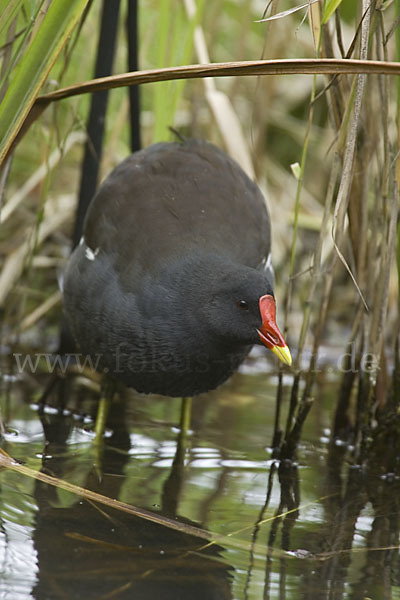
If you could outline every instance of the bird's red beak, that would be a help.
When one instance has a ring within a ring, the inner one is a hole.
[[[262,326],[257,330],[261,341],[267,347],[281,360],[286,364],[290,366],[292,363],[292,358],[288,347],[276,323],[276,305],[273,296],[269,295],[264,295],[259,300],[259,307],[262,320]]]

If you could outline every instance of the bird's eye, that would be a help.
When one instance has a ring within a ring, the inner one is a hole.
[[[245,300],[241,300],[237,302],[237,306],[241,309],[244,310],[248,310],[248,304]]]

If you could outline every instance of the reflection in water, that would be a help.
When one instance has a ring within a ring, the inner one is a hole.
[[[250,565],[248,570],[244,596],[245,600],[249,599],[249,590],[254,567],[254,547],[265,519],[265,514],[270,503],[274,482],[274,478],[277,473],[280,486],[280,501],[272,519],[268,519],[271,523],[268,538],[268,545],[266,551],[266,562],[263,599],[267,600],[271,599],[271,583],[274,565],[274,548],[279,527],[282,528],[279,546],[282,550],[289,551],[291,547],[290,540],[290,532],[299,514],[299,478],[297,465],[290,460],[274,461],[269,472],[268,484],[265,502],[261,510],[253,531],[251,556]],[[286,557],[283,552],[280,557],[279,580],[279,588],[281,593],[285,598],[286,580]]]
[[[384,438],[378,430],[374,436],[364,464],[354,464],[347,468],[345,462],[347,458],[346,447],[334,441],[330,444],[325,485],[328,497],[324,505],[326,509],[326,520],[323,524],[318,546],[319,558],[315,565],[315,569],[304,577],[303,590],[311,600],[322,598],[340,599],[346,597],[362,600],[367,597],[374,599],[390,599],[400,581],[400,487],[399,438],[391,439],[386,428]],[[360,570],[361,575],[354,577],[355,570]],[[396,471],[391,469],[397,464]]]
[[[54,507],[57,491],[38,481],[34,492],[38,507],[34,539],[39,565],[39,575],[33,596],[38,600],[61,598],[99,598],[178,599],[227,600],[231,598],[231,567],[219,559],[221,548],[215,545],[207,545],[202,539],[181,533],[121,512],[98,506],[85,500],[77,501],[67,508]],[[125,403],[114,404],[114,422],[109,423],[114,433],[105,441],[102,459],[102,474],[94,468],[88,476],[85,487],[112,498],[118,498],[124,481],[124,471],[129,460],[130,438],[122,411]],[[65,419],[56,416],[45,420],[44,429],[52,437],[47,439],[46,454],[54,457],[43,461],[43,469],[63,479],[67,454]],[[179,495],[183,481],[185,440],[181,436],[178,441],[175,459],[163,491],[161,513],[177,517]],[[184,519],[179,520],[192,525],[197,524]]]
[[[16,600],[55,600],[62,598],[202,599],[269,600],[382,600],[400,598],[399,524],[400,520],[400,440],[395,425],[375,432],[361,457],[330,433],[331,405],[325,395],[313,408],[305,422],[301,442],[281,448],[284,437],[274,436],[274,384],[267,388],[265,376],[241,374],[225,387],[194,402],[191,436],[177,439],[178,402],[127,394],[126,402],[114,403],[102,452],[85,431],[91,395],[81,389],[67,393],[70,414],[59,415],[49,410],[39,418],[24,400],[32,394],[17,384],[12,391],[8,422],[19,433],[6,435],[3,447],[12,455],[31,466],[103,494],[226,536],[243,544],[209,545],[203,540],[85,500],[6,470],[0,471],[0,563],[0,598]],[[280,408],[283,420],[288,413],[287,390],[283,390]],[[277,442],[273,452],[267,446],[272,438]],[[83,415],[83,422],[76,419],[76,413]]]

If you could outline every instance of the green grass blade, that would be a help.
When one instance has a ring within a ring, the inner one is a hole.
[[[5,30],[6,30],[11,22],[15,17],[20,10],[24,3],[23,0],[0,0],[0,34]]]
[[[204,0],[198,1],[196,13],[192,18],[188,19],[182,7],[178,6],[173,14],[171,10],[170,0],[164,0],[161,7],[157,39],[159,40],[157,63],[158,67],[162,67],[166,64],[179,65],[189,62],[193,49],[195,27],[199,24],[203,12]],[[154,119],[153,142],[163,141],[171,137],[168,127],[174,125],[174,117],[184,90],[185,81],[182,79],[175,82],[167,82],[157,86],[154,92]]]
[[[186,31],[186,38],[183,44],[183,50],[180,64],[185,64],[189,63],[192,55],[194,40],[194,34],[196,26],[198,26],[202,18],[205,0],[198,0],[195,15],[189,19],[189,25],[185,23]],[[179,102],[183,94],[183,89],[186,82],[182,79],[176,81],[171,92],[171,114],[173,119],[179,104]]]
[[[342,0],[327,0],[324,6],[322,18],[322,24],[326,24],[332,15],[339,6],[341,4]]]
[[[43,2],[39,3],[36,7],[31,7],[32,12],[35,9],[35,13],[27,13],[24,1],[16,3],[16,8],[19,14],[15,14],[15,9],[8,22],[6,22],[7,28],[4,36],[0,35],[0,43],[6,42],[8,31],[11,26],[11,21],[14,20],[18,22],[18,19],[25,11],[24,26],[20,22],[19,29],[22,27],[21,35],[18,35],[11,43],[12,47],[11,56],[8,66],[5,70],[2,65],[1,81],[0,84],[3,87],[6,83],[11,72],[15,69],[18,62],[22,57],[29,38],[32,34],[43,4]],[[0,19],[0,25],[3,26],[3,16]]]
[[[157,36],[158,43],[157,44],[157,66],[160,68],[165,66],[171,60],[170,47],[170,34],[175,32],[176,28],[171,26],[171,18],[172,12],[171,0],[162,0],[160,7],[160,12],[158,21]],[[165,139],[168,122],[167,109],[169,100],[168,96],[169,90],[169,83],[165,83],[164,85],[156,87],[154,91],[154,121],[153,142],[157,142]]]
[[[28,47],[14,72],[7,92],[0,106],[0,163],[1,165],[25,119],[35,99],[43,85],[54,62],[67,41],[73,29],[79,20],[89,0],[53,0],[48,11],[35,36]]]

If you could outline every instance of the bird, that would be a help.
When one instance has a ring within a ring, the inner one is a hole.
[[[271,262],[271,228],[269,215],[263,193],[237,163],[218,147],[204,140],[188,139],[183,141],[157,143],[134,153],[120,163],[103,182],[90,204],[85,220],[82,238],[72,254],[64,276],[63,304],[67,323],[80,352],[91,359],[95,369],[139,392],[175,397],[190,397],[213,390],[225,382],[238,368],[254,344],[264,345],[288,366],[292,362],[290,351],[276,323],[276,306],[274,294],[274,274]]]

